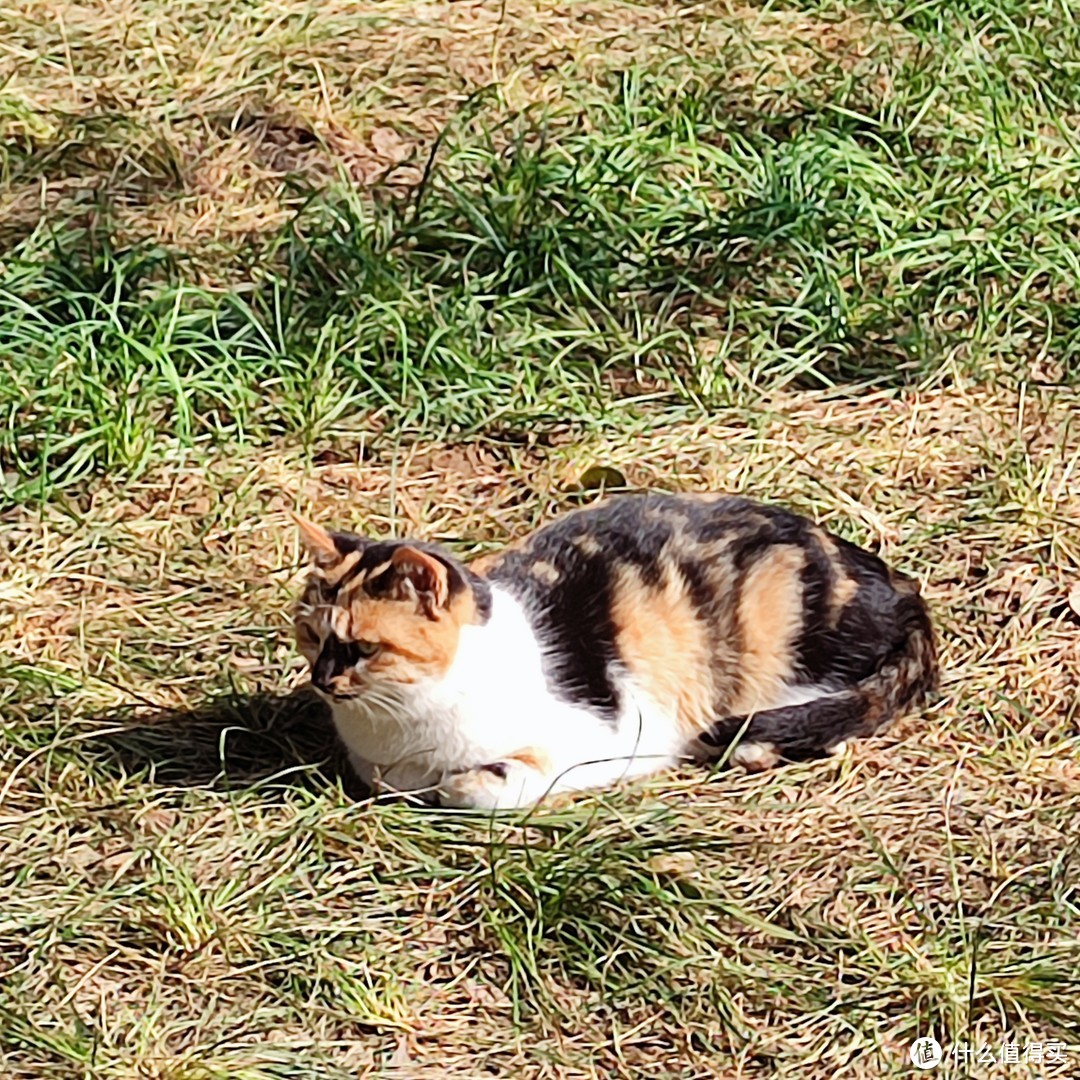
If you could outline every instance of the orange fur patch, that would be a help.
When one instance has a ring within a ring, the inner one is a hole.
[[[552,763],[548,754],[540,748],[534,747],[526,747],[507,755],[507,759],[514,759],[544,775],[549,774],[552,770]]]
[[[858,592],[859,588],[858,582],[850,576],[843,564],[838,546],[834,538],[815,525],[812,529],[813,535],[829,560],[833,571],[833,583],[828,600],[828,611],[827,616],[830,626],[836,627],[844,610]]]
[[[619,652],[630,673],[658,705],[674,710],[680,727],[690,736],[703,730],[714,718],[715,687],[711,662],[710,629],[699,617],[694,604],[683,585],[669,569],[660,587],[647,586],[636,569],[624,565],[616,578],[612,611]]]
[[[448,607],[437,609],[436,618],[430,618],[417,610],[415,602],[407,600],[372,599],[364,594],[355,597],[349,605],[346,639],[376,642],[383,647],[366,665],[370,675],[408,684],[426,676],[442,676],[455,657],[462,627],[478,621],[478,612],[471,590],[456,595]]]
[[[539,580],[547,584],[552,585],[558,582],[561,576],[559,570],[551,563],[544,561],[538,561],[530,566],[529,572]]]
[[[765,707],[775,698],[792,669],[792,648],[803,621],[803,591],[800,574],[805,562],[805,554],[801,548],[785,545],[769,548],[747,571],[739,599],[738,616],[743,644],[740,687],[737,697],[730,705],[732,715],[748,714]]]
[[[371,676],[403,683],[413,683],[423,677],[442,675],[454,659],[461,625],[451,617],[432,620],[418,613],[412,601],[373,600],[363,597],[356,600],[348,610],[347,634],[341,635],[344,639],[378,643],[382,648],[366,663],[366,672]]]
[[[830,593],[828,616],[830,625],[835,629],[844,610],[857,594],[859,590],[859,585],[857,581],[842,571],[838,572],[844,576],[838,576]]]
[[[502,560],[504,552],[500,551],[498,552],[489,553],[472,560],[468,565],[470,570],[474,573],[480,576],[484,576],[497,566]]]
[[[600,552],[601,546],[598,540],[590,534],[586,533],[575,538],[573,542],[580,551],[587,556],[591,556]]]
[[[447,610],[449,615],[457,624],[459,628],[465,626],[479,623],[481,619],[476,603],[475,595],[470,588],[457,594],[450,602]]]

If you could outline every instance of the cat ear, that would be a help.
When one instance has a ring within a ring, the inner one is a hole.
[[[405,545],[396,549],[391,558],[391,567],[403,594],[415,596],[428,618],[436,618],[436,610],[445,606],[449,595],[449,568],[439,559],[414,547]]]
[[[334,541],[332,535],[320,526],[294,513],[290,513],[301,534],[301,541],[318,566],[331,566],[341,559],[342,555]]]

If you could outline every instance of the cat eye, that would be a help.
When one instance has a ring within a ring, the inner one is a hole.
[[[361,640],[356,640],[354,644],[359,656],[363,658],[369,658],[375,655],[379,651],[381,647],[379,643]]]

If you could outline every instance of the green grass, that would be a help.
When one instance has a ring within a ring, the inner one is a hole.
[[[1078,215],[1080,27],[1065,0],[661,6],[590,0],[567,5],[326,4],[145,0],[107,18],[84,6],[22,2],[0,14],[0,1070],[5,1078],[575,1077],[902,1076],[911,1039],[932,1031],[943,1043],[1064,1040],[1063,1067],[1012,1066],[1016,1075],[1072,1076],[1080,1059],[1077,616],[1067,599],[1080,571]],[[367,801],[346,769],[286,631],[300,558],[286,510],[381,535],[411,531],[467,554],[494,547],[592,496],[576,482],[595,465],[635,489],[724,489],[789,503],[921,577],[942,631],[945,685],[934,708],[839,759],[754,777],[690,770],[497,821]]]
[[[337,183],[304,197],[283,227],[221,257],[216,288],[194,273],[191,253],[137,242],[121,245],[107,186],[92,226],[47,218],[8,252],[0,278],[1,403],[9,425],[0,448],[12,498],[40,496],[102,470],[140,468],[172,445],[289,433],[313,439],[374,414],[402,430],[461,430],[600,418],[621,398],[643,393],[696,405],[731,404],[750,388],[844,383],[898,385],[958,377],[1078,379],[1078,318],[1075,190],[1080,159],[1070,123],[1069,56],[1080,55],[1075,22],[1058,4],[950,9],[926,4],[889,11],[894,20],[856,63],[810,54],[790,74],[769,63],[746,85],[746,55],[756,35],[702,19],[700,50],[567,86],[563,102],[510,114],[497,89],[480,93],[449,120],[418,185],[374,201]],[[1053,18],[1053,42],[1040,31]]]

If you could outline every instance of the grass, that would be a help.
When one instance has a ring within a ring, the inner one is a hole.
[[[911,1039],[932,1032],[945,1045],[1062,1040],[1064,1065],[942,1065],[945,1075],[1073,1076],[1080,1053],[1078,619],[1067,599],[1080,567],[1076,209],[1080,29],[1065,2],[675,4],[455,4],[133,3],[105,13],[68,2],[9,4],[0,18],[0,889],[0,1071],[6,1077],[656,1077],[904,1075]],[[589,474],[638,488],[728,489],[791,504],[920,577],[942,632],[945,677],[939,702],[840,759],[753,777],[684,771],[517,818],[490,820],[367,801],[347,773],[286,633],[300,560],[286,510],[380,534],[412,532],[469,554],[493,547],[596,495]]]
[[[169,436],[185,445],[286,432],[312,440],[379,419],[408,430],[464,432],[567,418],[595,422],[635,395],[712,407],[789,384],[912,383],[966,376],[1074,382],[1077,377],[1076,149],[1067,84],[1053,77],[1072,53],[1047,52],[1039,28],[1059,10],[1051,3],[1027,12],[987,7],[945,19],[937,7],[869,13],[708,8],[671,16],[669,29],[644,33],[648,60],[616,49],[611,64],[524,49],[531,66],[553,65],[561,77],[523,91],[521,69],[495,83],[480,80],[455,110],[421,96],[410,128],[370,88],[338,103],[331,92],[305,99],[256,47],[266,33],[253,24],[249,80],[267,95],[285,79],[288,88],[258,108],[215,65],[238,61],[216,37],[178,86],[151,67],[128,72],[119,84],[143,104],[122,120],[92,107],[72,116],[71,87],[43,78],[39,96],[53,103],[29,108],[37,67],[15,63],[10,84],[10,199],[38,196],[0,271],[0,356],[9,429],[0,446],[10,497],[19,502],[115,468],[138,469],[163,452]],[[305,9],[281,15],[275,49],[296,48],[301,14],[314,70],[341,60],[351,35],[373,33],[373,64],[388,37],[381,8],[312,19]],[[96,88],[115,62],[117,45],[72,51],[66,83]],[[180,235],[193,200],[203,214],[253,223],[240,239],[218,221],[212,234]],[[374,201],[355,186],[359,150],[387,157]],[[180,57],[207,7],[196,3],[165,35]],[[419,33],[411,78],[429,76],[426,39]],[[396,11],[398,51],[415,27],[408,7]],[[1037,93],[1017,93],[1038,70],[1049,76]],[[461,33],[459,43],[475,68],[477,37]],[[173,221],[174,233],[149,228],[149,211]],[[1076,27],[1067,19],[1059,34],[1075,47]],[[387,92],[398,61],[384,58]],[[188,147],[198,124],[212,132]]]

